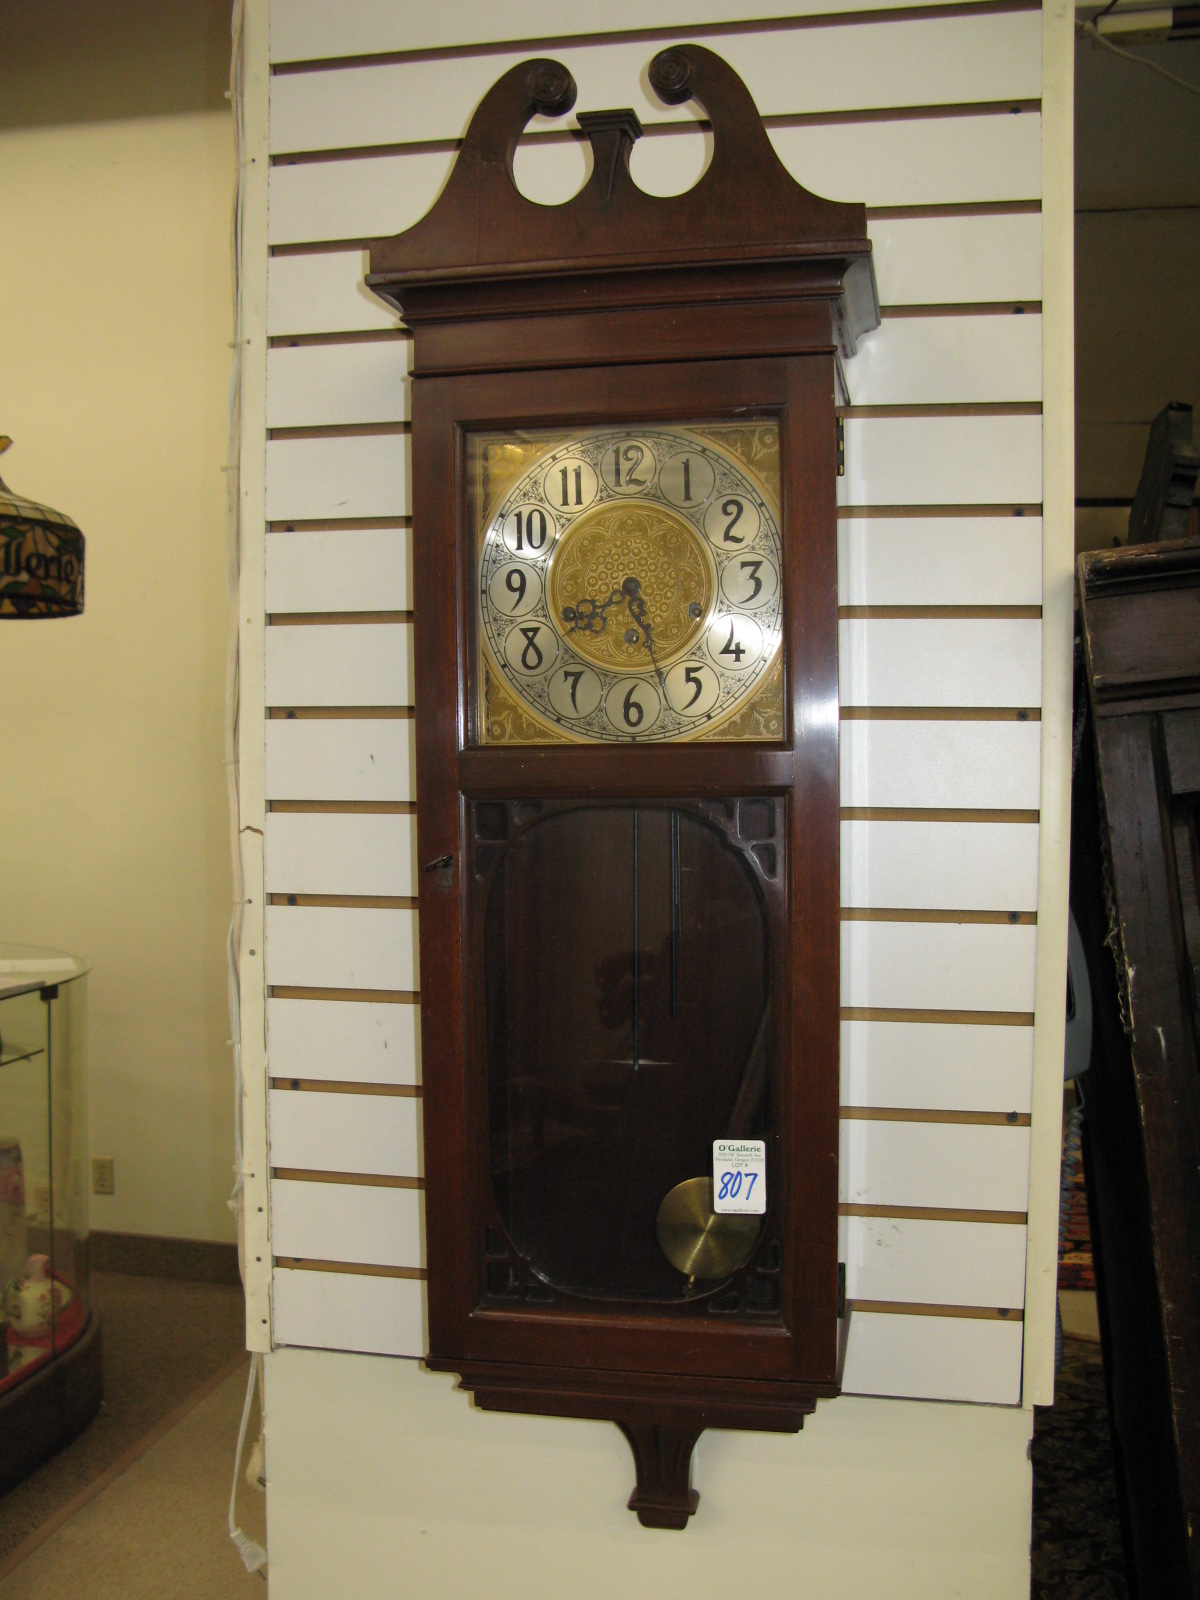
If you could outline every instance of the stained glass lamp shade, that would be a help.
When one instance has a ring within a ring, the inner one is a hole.
[[[73,521],[60,512],[17,495],[0,478],[0,619],[78,615],[84,607],[84,537]],[[12,440],[0,435],[0,454],[7,449]]]

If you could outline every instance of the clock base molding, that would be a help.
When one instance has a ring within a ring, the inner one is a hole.
[[[600,1373],[596,1371],[558,1372],[549,1378],[546,1369],[427,1356],[424,1363],[430,1370],[455,1373],[480,1409],[613,1421],[627,1438],[634,1456],[636,1483],[627,1503],[644,1527],[684,1530],[700,1499],[690,1484],[692,1451],[701,1433],[708,1427],[784,1433],[798,1433],[820,1399],[838,1395],[839,1383],[798,1385],[753,1381],[737,1383],[709,1380],[704,1398],[698,1398],[692,1380],[665,1374]]]

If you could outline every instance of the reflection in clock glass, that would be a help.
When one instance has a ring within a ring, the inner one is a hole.
[[[476,533],[478,564],[476,702],[481,743],[637,742],[703,739],[770,740],[783,738],[783,544],[779,514],[779,425],[772,417],[700,424],[596,427],[573,433],[512,431],[468,436],[468,515]]]
[[[705,1201],[715,1138],[768,1138],[771,1130],[770,1056],[772,916],[785,877],[781,799],[630,804],[567,801],[489,802],[473,805],[472,920],[481,926],[484,956],[486,1088],[490,1139],[486,1162],[494,1202],[487,1287],[494,1294],[533,1292],[679,1304],[699,1299],[706,1313],[776,1310],[774,1282],[759,1260],[772,1220],[713,1217]],[[664,1200],[678,1185],[701,1179],[702,1205],[688,1224],[712,1240],[691,1274],[672,1264],[657,1227]]]

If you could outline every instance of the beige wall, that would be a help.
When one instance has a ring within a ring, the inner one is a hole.
[[[10,487],[71,514],[87,535],[86,610],[81,619],[0,626],[0,801],[6,821],[0,861],[0,938],[66,947],[90,958],[90,1152],[115,1158],[116,1197],[91,1200],[93,1228],[215,1239],[234,1237],[225,1199],[232,1182],[232,1096],[224,944],[230,909],[229,827],[223,764],[226,402],[230,329],[229,213],[234,164],[231,117],[198,89],[187,114],[128,114],[138,101],[115,77],[147,69],[135,50],[124,61],[110,41],[111,94],[94,91],[85,121],[57,78],[53,51],[10,52],[0,82],[25,69],[46,75],[42,96],[24,90],[29,116],[0,113],[0,428],[16,440],[0,467]],[[171,49],[196,54],[193,87],[209,68],[221,5],[186,5],[191,27],[173,35]]]

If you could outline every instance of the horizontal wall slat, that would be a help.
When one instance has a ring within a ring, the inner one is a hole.
[[[945,1305],[1020,1308],[1024,1303],[1026,1228],[1022,1225],[855,1216],[845,1219],[847,1294],[850,1299],[899,1301]]]
[[[266,517],[269,522],[340,519],[366,519],[407,514],[410,508],[410,458],[408,437],[391,435],[268,440],[266,451]]]
[[[334,345],[280,346],[267,351],[267,428],[283,428],[405,421],[410,418],[412,340],[402,339]]]
[[[868,219],[881,302],[906,306],[1039,301],[1041,293],[1041,217],[1036,214],[1019,213]],[[272,337],[369,332],[397,327],[396,313],[366,288],[367,254],[362,248],[271,257],[268,266],[267,331]]]
[[[303,613],[410,610],[412,605],[412,559],[410,530],[401,527],[334,530],[304,530],[266,535],[265,604],[268,613]]]
[[[839,602],[843,605],[1039,605],[1042,598],[1041,573],[1042,519],[1038,516],[842,517],[838,524]],[[946,317],[945,324],[952,326],[956,319]]]
[[[1040,401],[1042,393],[1041,315],[1004,313],[950,317],[887,317],[878,329],[861,341],[857,354],[847,366],[848,397],[853,405],[972,403]],[[355,347],[374,351],[374,345]]]
[[[425,1286],[420,1280],[292,1269],[275,1267],[272,1286],[273,1341],[276,1346],[295,1346],[397,1356],[422,1357],[428,1348]]]
[[[1033,619],[880,619],[842,621],[839,625],[839,674],[842,706],[1039,706],[1041,694],[1041,622]]]
[[[416,816],[410,815],[272,812],[265,819],[265,884],[267,893],[400,896],[411,896],[417,893],[416,841]]]
[[[1020,911],[1032,911],[1037,906],[1038,826],[1010,823],[891,821],[844,821],[841,826],[841,905],[848,907]]]
[[[326,0],[272,0],[270,46],[272,62],[309,61],[339,57],[503,43],[517,36],[532,42],[607,33],[615,22],[610,0],[575,0],[568,14],[557,0],[527,0],[519,15],[480,0],[459,0],[454,6],[398,8],[392,0],[356,0],[356,5],[331,12]],[[694,0],[646,0],[638,9],[636,21],[638,29],[694,29],[707,23],[728,21],[727,11],[697,6]],[[755,0],[755,19],[836,14],[836,0]],[[885,12],[912,0],[853,0],[857,13]],[[952,0],[924,0],[933,5],[949,4]]]
[[[903,1206],[1022,1212],[1028,1203],[1030,1128],[1023,1126],[843,1119],[840,1124],[839,1200],[856,1205]]]
[[[418,1097],[272,1089],[268,1091],[271,1166],[330,1172],[414,1177],[423,1176],[422,1103]]]
[[[847,720],[840,728],[841,803],[845,806],[1036,809],[1040,798],[1040,723],[1028,722]]]
[[[415,735],[412,719],[338,719],[269,719],[266,724],[265,785],[267,799],[333,801],[412,801],[415,796]]]
[[[1041,500],[1041,417],[1026,414],[968,415],[897,417],[849,417],[846,422],[846,477],[838,481],[843,503],[849,506],[1034,504]],[[270,440],[267,447],[267,517],[272,522],[405,516],[409,513],[409,439],[391,435]]]
[[[268,1065],[271,1076],[388,1085],[414,1085],[420,1082],[420,1019],[417,1005],[379,1002],[288,999],[273,997],[267,1000]]]
[[[267,288],[267,333],[269,337],[373,331],[395,328],[399,323],[395,311],[367,289],[363,280],[369,264],[365,249],[269,258]],[[904,271],[911,252],[906,253],[901,240],[898,271]],[[907,271],[916,282],[922,274],[916,260]]]
[[[1033,1047],[1033,1028],[1001,1027],[955,1023],[845,1021],[840,1025],[842,1106],[914,1108],[1025,1114],[1031,1110]]]
[[[851,506],[1008,504],[1025,505],[1040,503],[1042,495],[1042,420],[1039,415],[1007,414],[867,418],[849,417],[845,424],[846,475],[839,481],[840,503]]]
[[[956,317],[891,317],[863,341],[847,372],[851,403],[858,405],[992,403],[1035,401],[1041,398],[1041,316],[1034,314],[1015,315],[1007,312]],[[403,340],[275,347],[268,352],[268,426],[274,428],[366,424],[409,420],[412,341]]]
[[[1027,11],[897,21],[885,28],[848,25],[811,29],[716,33],[705,42],[740,75],[762,116],[913,106],[1037,99],[1040,94],[1040,15]],[[525,51],[395,62],[273,76],[270,99],[271,153],[366,147],[461,139],[479,102],[497,79],[531,54]],[[645,74],[656,45],[641,39],[631,43],[600,43],[556,49],[555,56],[576,80],[579,109],[628,104],[644,123],[693,120],[702,114],[694,101],[668,107],[652,92]],[[530,129],[564,128],[566,118],[534,117]]]
[[[880,296],[883,306],[1041,301],[1041,214],[1018,214],[868,219]]]
[[[270,1188],[272,1250],[276,1256],[353,1263],[366,1258],[372,1266],[424,1267],[424,1193],[416,1189],[273,1179]]]
[[[1003,117],[970,116],[776,128],[769,135],[786,168],[806,187],[830,199],[862,202],[873,208],[1037,200],[1040,195],[1040,116],[1032,112]],[[455,159],[451,151],[416,152],[277,166],[270,171],[269,243],[274,246],[322,241],[364,240],[396,233],[420,220],[440,193]],[[516,171],[522,192],[540,203],[560,203],[578,190],[587,177],[587,156],[577,142],[528,141],[519,147]],[[634,148],[634,172],[640,185],[653,193],[682,192],[698,179],[706,161],[705,135],[686,129],[676,134],[640,140]]]
[[[412,909],[266,906],[266,982],[271,986],[413,991],[419,990],[416,914]]]
[[[841,926],[841,1004],[852,1008],[1029,1013],[1033,1010],[1036,928],[1024,925],[917,923],[847,921]]]
[[[371,624],[320,624],[311,626],[267,628],[265,636],[266,705],[284,707],[407,706],[412,704],[412,624],[403,622]]]
[[[865,1313],[855,1310],[851,1315],[842,1393],[1010,1405],[1019,1404],[1023,1325],[1017,1321]]]

